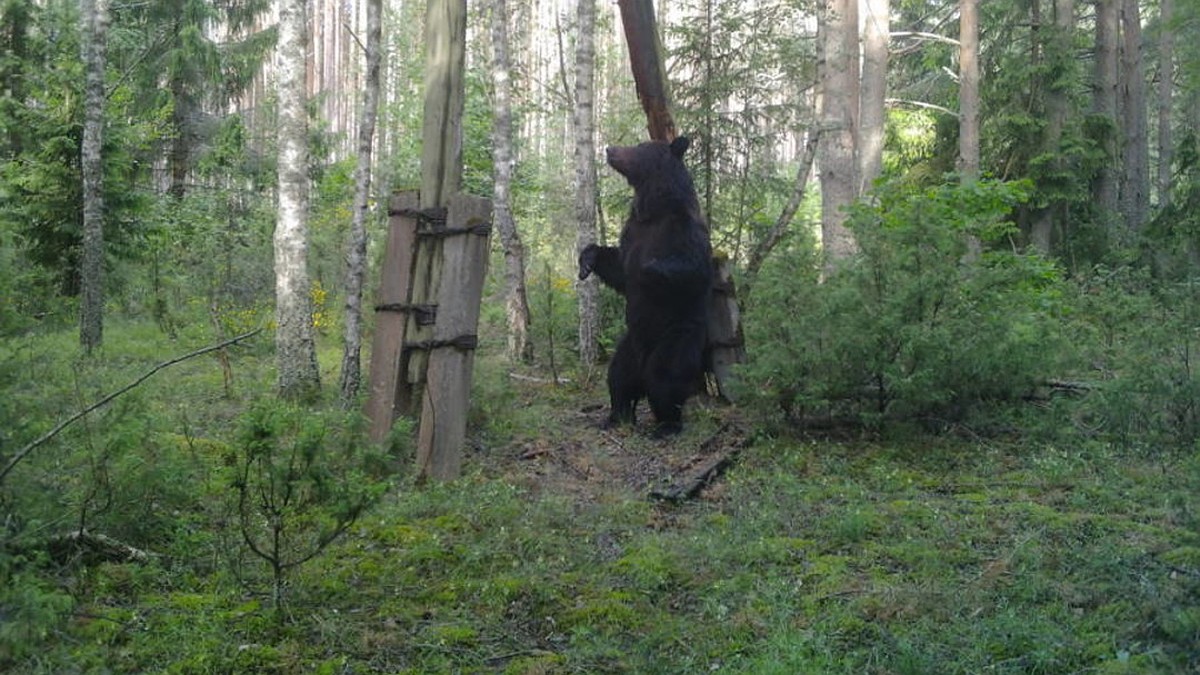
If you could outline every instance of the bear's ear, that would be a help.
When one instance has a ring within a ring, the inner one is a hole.
[[[686,136],[678,136],[670,143],[670,150],[674,156],[681,159],[690,145],[690,139]]]

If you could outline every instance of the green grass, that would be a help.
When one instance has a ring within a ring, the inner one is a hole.
[[[240,411],[272,389],[269,338],[234,352],[234,388],[226,398],[216,362],[199,358],[164,373],[32,455],[2,487],[10,527],[0,559],[0,666],[11,672],[330,673],[1192,673],[1200,662],[1200,458],[1194,451],[1150,453],[1080,441],[1076,446],[921,437],[884,441],[836,442],[760,436],[701,498],[677,505],[653,502],[615,468],[605,449],[620,443],[630,458],[687,453],[715,429],[717,419],[751,414],[690,407],[688,432],[665,446],[633,433],[603,434],[581,410],[604,399],[601,385],[556,387],[511,379],[506,365],[488,351],[479,360],[467,475],[452,484],[417,487],[399,475],[390,493],[337,543],[293,574],[283,622],[276,621],[263,583],[266,573],[244,550],[229,510],[222,470]],[[206,344],[202,333],[172,342],[145,325],[114,323],[102,365],[77,363],[70,331],[0,344],[4,372],[5,454],[42,432],[61,416],[132,379],[158,361]],[[164,555],[151,564],[55,564],[39,551],[39,541],[78,522],[82,512],[91,527]],[[327,390],[337,353],[321,353]],[[516,457],[540,442],[549,451],[526,461]]]

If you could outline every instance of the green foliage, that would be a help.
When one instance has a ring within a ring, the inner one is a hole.
[[[243,543],[271,567],[275,610],[283,609],[285,575],[319,554],[346,530],[381,495],[387,484],[378,479],[385,463],[365,437],[365,425],[358,414],[314,413],[297,406],[280,403],[260,403],[251,408],[243,419],[235,453],[232,480]]]
[[[968,235],[992,243],[1011,233],[1002,217],[1027,194],[1023,185],[985,182],[967,186],[947,185],[918,192],[881,192],[878,206],[859,206],[851,220],[862,253],[821,281],[817,255],[795,247],[765,267],[746,316],[749,345],[758,345],[744,374],[756,394],[775,402],[787,415],[851,416],[872,424],[887,419],[954,421],[981,407],[1016,401],[1052,370],[1061,353],[1057,324],[1063,287],[1053,264],[1035,256],[990,249],[974,262],[966,260]]]

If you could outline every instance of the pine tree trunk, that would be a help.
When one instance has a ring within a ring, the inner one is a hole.
[[[366,224],[369,213],[369,199],[372,180],[372,158],[380,88],[382,19],[382,0],[368,0],[366,6],[365,77],[358,133],[357,162],[354,175],[355,191],[352,218],[346,255],[344,346],[339,387],[341,404],[348,409],[354,405],[361,383],[362,303],[366,268],[367,232]]]
[[[857,149],[857,120],[860,96],[857,0],[820,0],[818,17],[822,53],[818,58],[821,92],[821,132],[818,149],[822,198],[822,243],[826,259],[830,263],[851,256],[857,248],[850,230],[846,227],[847,209],[858,197],[859,187]]]
[[[1066,88],[1066,82],[1047,82],[1044,88],[1046,121],[1042,142],[1042,150],[1055,158],[1050,165],[1061,168],[1061,148],[1063,132],[1069,112],[1069,93]],[[1047,43],[1043,45],[1042,52],[1045,58],[1052,59],[1048,69],[1057,73],[1067,66],[1059,60],[1075,57],[1063,48],[1071,43],[1071,33],[1074,27],[1074,0],[1054,0],[1054,26],[1052,31],[1042,31],[1040,35]],[[1036,210],[1032,219],[1030,233],[1030,243],[1038,252],[1048,256],[1052,251],[1054,233],[1058,219],[1064,215],[1062,200],[1055,200]]]
[[[1122,0],[1121,11],[1122,40],[1121,45],[1121,100],[1123,173],[1120,194],[1120,207],[1128,229],[1135,232],[1140,230],[1147,221],[1149,206],[1149,171],[1146,85],[1143,68],[1141,22],[1138,0]]]
[[[593,110],[595,6],[595,0],[578,0],[578,36],[576,56],[576,93],[574,126],[575,132],[575,161],[576,177],[577,253],[597,240],[595,147]],[[594,365],[599,357],[599,287],[597,277],[593,275],[587,279],[576,281],[579,318],[579,345],[581,362],[586,366]]]
[[[278,143],[278,214],[274,237],[276,292],[276,341],[279,395],[284,398],[303,399],[314,397],[319,392],[319,376],[316,359],[307,268],[307,233],[306,214],[308,198],[307,167],[308,160],[306,108],[306,0],[280,0],[277,53]]]
[[[860,106],[860,138],[859,151],[862,192],[870,190],[874,182],[881,175],[886,113],[885,106],[890,24],[890,0],[864,0],[866,14],[864,18],[863,43],[862,88]]]
[[[494,154],[493,218],[500,237],[505,259],[506,316],[508,331],[508,355],[511,360],[525,362],[532,361],[533,345],[529,335],[530,325],[530,311],[526,292],[524,250],[511,210],[511,187],[513,167],[510,65],[507,0],[493,0],[491,11],[491,27],[494,56],[493,62],[494,104],[493,150]]]
[[[80,341],[86,353],[90,354],[102,344],[104,295],[103,176],[103,159],[102,155],[105,97],[106,44],[108,15],[108,0],[84,0],[82,4],[82,58],[85,69],[85,104],[81,159],[83,210],[83,235],[80,285],[82,293],[81,308]]]
[[[1102,218],[1109,218],[1118,213],[1119,205],[1118,167],[1120,163],[1120,147],[1117,142],[1118,132],[1117,118],[1118,102],[1118,62],[1120,26],[1119,0],[1096,0],[1096,15],[1095,52],[1092,109],[1093,114],[1109,122],[1109,127],[1104,130],[1100,144],[1106,155],[1092,183],[1091,190],[1092,196]]]
[[[1158,135],[1157,182],[1158,204],[1160,210],[1169,207],[1171,203],[1172,171],[1173,155],[1172,112],[1174,93],[1174,31],[1173,10],[1174,0],[1160,0],[1159,43],[1159,74],[1157,102],[1158,106]]]

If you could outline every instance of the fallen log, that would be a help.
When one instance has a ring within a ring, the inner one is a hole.
[[[679,502],[693,497],[723,473],[736,459],[742,449],[748,445],[748,439],[740,437],[718,454],[700,463],[688,476],[666,488],[652,490],[648,495],[653,499],[662,501]],[[733,425],[726,423],[701,445],[701,452],[706,453],[721,444],[722,438]]]

